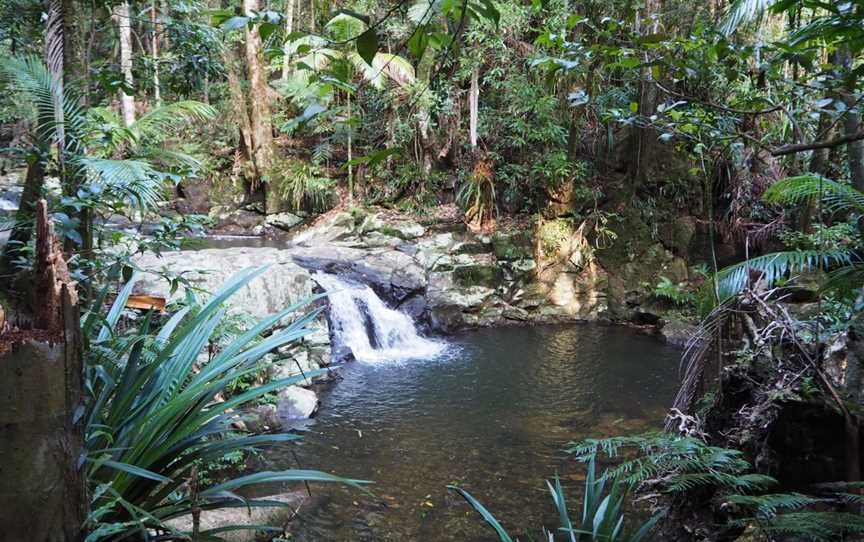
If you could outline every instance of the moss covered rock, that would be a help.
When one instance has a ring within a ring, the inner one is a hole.
[[[457,267],[453,270],[453,276],[456,284],[462,287],[482,286],[494,288],[500,285],[503,280],[503,272],[499,267],[490,265],[469,265]]]
[[[497,258],[501,260],[510,260],[529,259],[533,257],[533,239],[530,232],[521,231],[510,233],[496,233],[491,240],[494,253]]]

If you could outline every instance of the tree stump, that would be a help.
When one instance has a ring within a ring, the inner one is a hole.
[[[78,297],[48,216],[46,201],[37,202],[37,258],[33,291],[35,312],[33,329],[6,329],[0,336],[0,483],[0,541],[76,542],[82,539],[82,527],[87,511],[87,498],[82,457],[83,437],[82,365]]]

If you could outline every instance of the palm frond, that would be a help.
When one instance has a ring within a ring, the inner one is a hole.
[[[346,42],[356,39],[360,35],[367,29],[366,23],[354,16],[343,12],[336,15],[326,23],[325,28],[330,38],[335,41]]]
[[[64,153],[73,155],[82,153],[86,138],[86,122],[85,113],[78,99],[75,89],[61,86],[39,57],[33,55],[21,57],[0,58],[0,77],[7,79],[33,102],[37,114],[35,136],[38,145],[49,146],[62,140]],[[59,105],[62,111],[58,110],[56,105],[58,96],[62,98]]]
[[[368,81],[376,88],[380,89],[384,87],[387,80],[391,80],[401,87],[406,88],[415,82],[415,70],[409,61],[398,55],[380,52],[376,54],[371,65],[365,62],[358,53],[353,52],[348,55],[349,61],[363,74],[363,78]]]
[[[742,24],[758,20],[765,12],[778,2],[778,0],[737,0],[732,4],[726,17],[721,26],[721,30],[724,34],[729,35],[733,34]]]
[[[214,107],[207,104],[192,100],[185,100],[164,105],[153,109],[138,118],[129,128],[137,141],[147,140],[153,143],[161,142],[173,131],[185,124],[193,122],[206,122],[216,117],[217,113]]]
[[[147,162],[136,160],[116,160],[87,157],[82,157],[75,160],[75,164],[81,167],[86,174],[91,183],[90,190],[103,190],[122,200],[126,200],[143,210],[155,208],[164,197],[164,185],[162,175],[158,172]]]
[[[729,266],[718,272],[715,278],[718,295],[721,303],[725,300],[738,294],[750,285],[751,271],[755,271],[760,276],[759,281],[768,286],[774,285],[778,280],[785,277],[789,274],[849,265],[853,263],[855,256],[849,251],[839,250],[826,252],[811,250],[805,251],[801,250],[771,253]]]

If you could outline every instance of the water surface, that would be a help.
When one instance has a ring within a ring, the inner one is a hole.
[[[303,467],[321,469],[349,477],[375,481],[372,498],[354,490],[316,486],[291,528],[294,541],[476,541],[497,540],[463,501],[446,490],[446,484],[459,484],[485,503],[514,535],[539,534],[540,525],[555,527],[555,515],[544,481],[559,472],[576,508],[581,494],[584,470],[561,451],[568,441],[590,437],[631,434],[659,428],[676,388],[678,351],[625,328],[582,325],[487,329],[450,337],[451,347],[437,359],[370,363],[352,362],[341,368],[343,379],[322,395],[322,407],[303,444],[294,448]],[[297,467],[291,453],[271,452],[268,468]]]

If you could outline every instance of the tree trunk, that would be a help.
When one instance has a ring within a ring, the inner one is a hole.
[[[268,80],[263,66],[262,53],[262,44],[258,27],[246,28],[246,60],[251,93],[250,98],[251,104],[250,110],[251,132],[251,151],[258,172],[261,177],[258,181],[264,180],[269,172],[273,154],[273,143],[270,110],[270,98]],[[251,16],[260,9],[259,0],[244,0],[243,4],[246,15]]]
[[[843,75],[845,80],[844,86],[843,99],[848,109],[844,117],[844,127],[845,135],[852,135],[858,133],[861,128],[861,121],[860,104],[857,104],[856,92],[856,77],[853,71],[853,61],[849,48],[844,46],[839,53],[844,71]],[[864,191],[864,139],[847,143],[847,162],[852,184],[858,191]]]
[[[0,523],[4,540],[24,540],[36,542],[79,542],[83,537],[82,526],[87,514],[87,501],[84,471],[78,466],[83,448],[83,429],[78,413],[82,407],[82,367],[79,314],[75,284],[71,280],[47,215],[47,207],[43,199],[37,205],[38,254],[36,280],[33,290],[41,307],[37,320],[44,328],[20,332],[14,340],[4,343],[0,336],[0,478]]]
[[[648,67],[641,67],[640,72],[640,93],[638,105],[638,113],[641,119],[648,119],[654,114],[657,100],[657,91],[652,69]],[[651,146],[656,139],[653,128],[644,126],[637,129],[636,155],[633,173],[635,177],[641,181],[645,179],[646,171],[648,164],[653,158],[651,154]],[[660,8],[660,0],[647,0],[645,6],[644,17],[646,24],[641,34],[658,33],[660,24],[655,16]],[[640,33],[639,17],[637,14],[637,33]],[[644,58],[646,64],[650,61],[647,52]]]
[[[350,93],[347,93],[347,112],[348,116],[347,137],[347,148],[348,170],[348,203],[349,209],[353,207],[354,180],[353,175],[353,166],[351,162],[353,158],[352,135],[352,127],[351,123],[352,119],[352,105]]]
[[[285,31],[287,37],[293,32],[294,21],[295,0],[286,0],[285,23]],[[286,39],[283,51],[282,80],[287,80],[291,72],[290,66],[291,62],[289,53],[290,47],[290,42]]]
[[[33,220],[35,216],[35,206],[44,185],[45,171],[45,166],[42,155],[37,152],[30,157],[24,186],[18,209],[15,218],[15,225],[4,248],[1,268],[4,274],[13,274],[13,262],[17,259],[21,247],[27,244],[31,237],[33,229]]]
[[[479,68],[476,68],[472,71],[468,101],[469,109],[469,140],[472,151],[472,153],[476,150],[478,141],[478,127],[479,105]]]
[[[160,107],[162,104],[160,84],[159,53],[159,25],[157,21],[157,2],[154,0],[151,5],[151,23],[152,29],[151,50],[153,65],[153,71],[154,101],[155,107]]]
[[[114,7],[114,17],[117,21],[120,45],[120,66],[124,81],[125,86],[131,89],[134,85],[134,81],[132,71],[132,47],[131,18],[130,9],[128,1],[124,0],[123,2]],[[135,104],[134,97],[126,93],[126,89],[122,88],[120,91],[122,118],[125,126],[129,127],[135,122]]]

